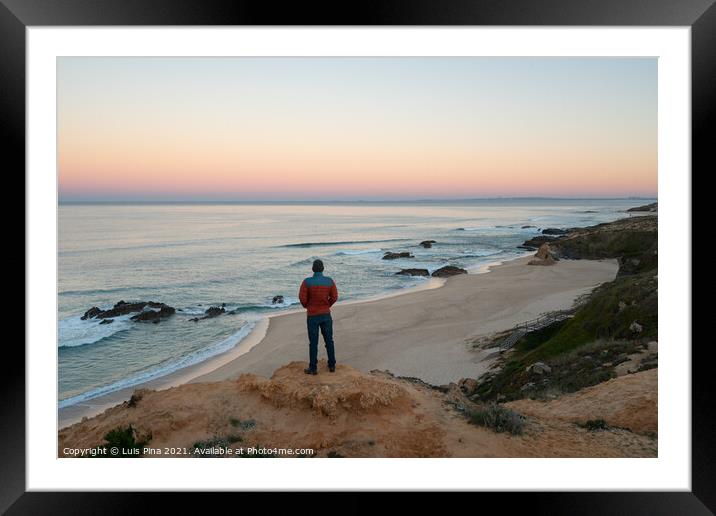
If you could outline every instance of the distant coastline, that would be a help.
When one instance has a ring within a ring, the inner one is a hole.
[[[233,200],[221,199],[213,200],[209,199],[197,200],[180,199],[172,200],[94,200],[60,199],[57,205],[170,205],[174,204],[219,205],[225,204],[230,205],[234,204],[245,205],[295,205],[368,204],[452,204],[483,202],[529,201],[616,201],[631,200],[638,201],[657,200],[657,196],[601,197],[548,197],[531,196],[527,197],[504,197],[425,199],[365,199],[303,200],[299,199],[269,200],[243,200],[239,199]]]

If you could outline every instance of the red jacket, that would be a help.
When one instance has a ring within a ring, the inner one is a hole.
[[[307,309],[307,315],[309,316],[330,313],[330,307],[338,300],[338,293],[335,283],[332,278],[325,276],[319,272],[317,272],[311,277],[304,279],[300,286],[299,295],[299,299],[303,307]]]

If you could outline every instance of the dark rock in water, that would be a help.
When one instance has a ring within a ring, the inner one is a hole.
[[[411,268],[409,269],[404,269],[394,274],[398,275],[421,276],[429,276],[430,274],[428,270],[428,269]]]
[[[556,228],[547,228],[542,230],[542,234],[547,235],[562,235],[567,233],[567,230]]]
[[[100,325],[105,324],[110,324],[114,322],[114,319],[104,319],[99,323]]]
[[[225,308],[223,303],[221,307],[211,307],[204,311],[205,315],[202,317],[198,317],[190,319],[190,321],[197,322],[201,320],[212,318],[216,317],[226,312]]]
[[[419,245],[425,248],[431,248],[433,243],[437,243],[436,242],[435,240],[427,240],[426,241],[422,241]]]
[[[460,228],[455,229],[458,231],[465,231],[465,228],[460,227]]]
[[[163,303],[151,301],[141,301],[129,303],[122,300],[114,305],[111,309],[106,310],[102,310],[97,307],[93,307],[86,312],[81,318],[83,320],[94,318],[101,319],[111,319],[120,316],[136,312],[143,312],[146,308],[159,309],[163,318],[176,312],[175,309]],[[132,320],[142,320],[144,319],[132,317]]]
[[[131,317],[130,319],[137,322],[149,322],[158,323],[162,319],[168,317],[172,315],[176,312],[175,308],[165,305],[164,305],[158,310],[147,310],[140,313],[136,315]]]
[[[658,203],[655,202],[650,204],[632,208],[631,208],[625,211],[629,212],[657,212],[658,210]]]
[[[528,250],[535,250],[539,248],[543,243],[553,241],[557,239],[557,237],[543,235],[541,236],[537,236],[525,241],[522,245],[517,247],[524,248],[528,248]]]
[[[85,312],[83,316],[81,316],[81,320],[85,320],[89,318],[93,318],[97,316],[97,315],[103,311],[99,308],[97,307],[93,307],[91,308]]]
[[[272,300],[272,304],[283,304],[284,302],[284,297],[281,295],[275,295]]]
[[[462,274],[467,274],[466,270],[458,267],[449,265],[436,270],[432,274],[433,277],[447,277]]]
[[[220,306],[222,307],[211,307],[206,310],[205,313],[206,314],[204,318],[210,318],[215,317],[224,313],[225,313],[225,309],[224,306]]]
[[[95,317],[102,318],[111,318],[124,315],[135,312],[141,312],[148,303],[143,301],[139,302],[129,303],[123,301],[119,301],[113,308],[101,312]]]
[[[386,260],[390,260],[402,258],[413,258],[414,256],[409,252],[386,252],[382,259]]]
[[[516,248],[525,250],[532,251],[536,250],[537,248],[525,245],[518,245],[520,246],[516,246]]]
[[[522,229],[534,228],[537,226],[531,225],[525,225],[520,228]]]

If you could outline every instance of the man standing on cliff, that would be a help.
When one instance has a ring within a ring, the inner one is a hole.
[[[322,261],[317,259],[312,264],[313,276],[304,279],[300,286],[299,299],[303,307],[307,309],[307,327],[309,342],[309,367],[303,370],[307,374],[317,375],[317,350],[319,334],[319,328],[323,337],[328,357],[327,361],[330,372],[335,372],[335,357],[332,326],[332,319],[330,308],[338,299],[338,294],[335,282],[329,277],[323,275],[324,266]]]

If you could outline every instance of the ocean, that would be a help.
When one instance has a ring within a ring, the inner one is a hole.
[[[626,216],[625,209],[654,201],[650,199],[595,200],[499,199],[466,201],[298,203],[211,203],[63,204],[59,205],[58,282],[58,402],[60,408],[160,377],[229,350],[238,344],[264,315],[298,307],[298,289],[302,279],[310,275],[312,260],[322,258],[326,274],[337,282],[340,301],[355,300],[395,293],[402,289],[424,285],[428,278],[395,275],[402,268],[425,268],[431,271],[449,264],[475,271],[486,265],[522,256],[527,252],[516,247],[548,227],[567,228],[612,221]],[[160,301],[178,309],[176,314],[156,324],[132,322],[129,315],[115,318],[113,323],[100,325],[97,319],[80,320],[89,307],[109,308],[119,301]],[[229,314],[194,322],[190,319],[202,316],[207,308],[224,304]],[[382,260],[386,251],[410,251],[415,258]],[[422,240],[436,240],[431,249],[419,247]],[[283,303],[272,303],[276,295],[283,295]]]

